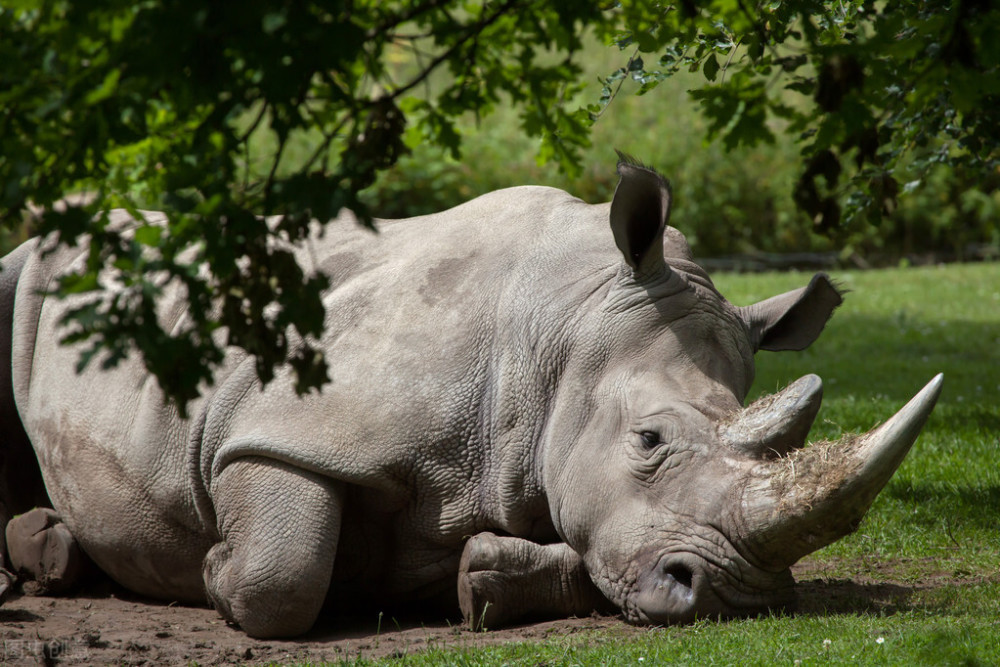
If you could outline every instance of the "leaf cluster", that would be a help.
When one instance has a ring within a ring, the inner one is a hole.
[[[798,206],[813,219],[817,230],[834,236],[855,224],[877,224],[895,209],[898,195],[914,191],[937,164],[995,178],[1000,140],[997,94],[1000,90],[1000,49],[992,37],[1000,26],[1000,8],[988,0],[934,1],[917,3],[880,3],[869,0],[826,2],[818,0],[720,1],[671,5],[636,3],[623,11],[624,31],[607,37],[621,48],[631,50],[627,66],[608,77],[603,103],[610,102],[612,81],[627,74],[641,84],[640,95],[677,71],[702,72],[706,84],[689,91],[709,120],[708,137],[721,139],[727,147],[773,142],[776,131],[797,136],[804,165],[793,195]],[[653,66],[649,54],[660,55]]]
[[[286,362],[295,370],[300,393],[327,380],[326,361],[317,341],[323,329],[325,276],[306,274],[295,260],[294,247],[309,236],[311,219],[326,220],[349,208],[367,225],[372,221],[359,193],[413,145],[431,141],[458,155],[460,140],[454,121],[465,113],[486,114],[504,98],[523,108],[523,131],[542,139],[541,156],[574,168],[586,139],[586,115],[566,110],[580,72],[573,60],[583,26],[597,20],[601,11],[592,5],[553,1],[366,0],[192,3],[181,0],[20,1],[0,7],[0,219],[18,225],[29,206],[45,210],[36,231],[60,243],[82,242],[88,251],[83,270],[61,280],[59,294],[90,294],[93,298],[69,313],[67,342],[90,341],[80,365],[99,357],[110,366],[137,349],[167,396],[183,406],[211,379],[227,345],[253,354],[262,383]],[[156,302],[168,285],[186,295],[190,315],[170,329],[157,315]],[[136,230],[110,224],[110,207],[123,207],[139,222]],[[250,144],[265,135],[273,147],[264,164],[251,161]],[[88,192],[85,206],[62,207],[56,203],[68,192]],[[293,162],[285,154],[296,142],[310,144],[308,157]],[[146,207],[167,212],[168,222],[154,223]],[[109,267],[115,268],[114,286],[100,276]]]
[[[985,191],[997,188],[998,120],[1000,10],[989,0],[931,0],[919,3],[879,3],[872,0],[717,0],[668,4],[649,0],[578,4],[564,0],[294,0],[198,3],[177,0],[14,0],[0,10],[0,219],[18,226],[29,207],[44,209],[36,230],[58,243],[82,243],[88,253],[80,271],[61,280],[59,292],[91,296],[68,315],[67,341],[86,344],[83,362],[113,363],[138,351],[168,397],[185,406],[211,379],[228,345],[244,349],[254,358],[260,380],[267,383],[283,363],[292,366],[300,393],[320,386],[328,376],[320,340],[326,316],[322,298],[328,280],[305,272],[294,258],[316,220],[329,220],[346,208],[371,225],[363,191],[414,147],[429,143],[461,156],[460,118],[482,119],[500,105],[518,108],[521,132],[537,140],[539,162],[554,161],[570,175],[579,174],[590,128],[630,78],[642,95],[675,73],[699,72],[705,83],[689,92],[707,119],[707,135],[730,148],[773,142],[778,132],[798,137],[803,161],[793,198],[820,231],[834,236],[857,224],[876,224],[941,167],[984,175]],[[627,56],[625,64],[603,79],[599,100],[580,100],[582,35],[589,31]],[[156,305],[166,289],[179,290],[188,301],[188,316],[168,327]],[[124,207],[138,223],[122,228],[103,210]],[[57,206],[62,196],[85,191],[84,205]],[[145,209],[166,211],[165,223]]]

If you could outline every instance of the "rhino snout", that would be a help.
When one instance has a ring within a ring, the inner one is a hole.
[[[769,572],[750,569],[743,572],[738,585],[720,585],[718,572],[713,573],[714,566],[693,554],[666,554],[639,576],[624,608],[625,614],[632,622],[651,624],[668,624],[687,623],[706,618],[728,618],[755,615],[770,609],[791,610],[795,608],[794,582],[790,570]]]
[[[700,568],[675,554],[666,554],[639,576],[630,601],[638,622],[655,624],[682,623],[706,616],[717,615],[721,612],[719,601],[708,585]]]

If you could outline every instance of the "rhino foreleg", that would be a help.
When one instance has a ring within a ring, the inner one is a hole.
[[[203,575],[210,600],[223,616],[254,637],[277,637],[301,634],[312,626],[320,611],[329,586],[339,534],[342,510],[342,488],[332,480],[273,459],[252,457],[234,460],[212,482],[211,491],[222,541],[211,549],[204,562]]]
[[[613,608],[592,582],[578,554],[564,543],[542,545],[519,538],[497,536],[491,533],[480,533],[466,543],[461,561],[458,582],[459,603],[465,620],[473,630],[499,627],[525,617],[563,617],[588,614],[596,610],[609,610]]]

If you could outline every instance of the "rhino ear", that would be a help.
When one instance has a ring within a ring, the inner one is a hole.
[[[610,211],[610,223],[616,244],[622,253],[626,262],[638,277],[661,271],[664,265],[663,237],[670,211],[671,195],[669,184],[662,176],[652,169],[619,152],[620,159],[617,169],[620,179],[614,194]]]
[[[777,351],[806,349],[819,335],[833,312],[844,301],[841,293],[826,274],[820,273],[814,276],[808,286],[739,309],[741,316],[749,326],[754,349]]]

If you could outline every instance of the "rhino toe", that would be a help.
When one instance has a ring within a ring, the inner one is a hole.
[[[480,571],[504,569],[504,553],[503,544],[497,536],[490,532],[483,532],[469,538],[464,548],[460,565],[460,572],[476,572]]]
[[[53,594],[66,591],[78,581],[82,566],[83,558],[77,542],[56,512],[47,508],[35,508],[11,520],[6,527],[6,536],[11,567],[27,580],[24,586],[25,592],[31,594]]]

